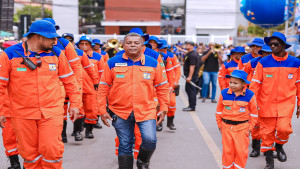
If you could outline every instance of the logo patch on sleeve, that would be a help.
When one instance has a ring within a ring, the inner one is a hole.
[[[239,113],[240,112],[246,112],[246,108],[244,107],[240,107]]]
[[[50,62],[49,66],[49,70],[52,71],[56,71],[56,65],[55,64],[51,64]]]
[[[288,79],[293,79],[293,74],[289,74],[288,77]]]
[[[160,63],[161,67],[164,67],[164,63]]]
[[[149,73],[144,73],[143,75],[143,79],[145,79],[150,80],[151,76],[151,74]]]

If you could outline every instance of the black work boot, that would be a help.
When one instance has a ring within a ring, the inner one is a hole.
[[[67,137],[66,130],[67,126],[67,122],[65,119],[63,123],[63,129],[61,137],[62,135],[62,139],[63,143],[67,143],[68,142]]]
[[[176,128],[173,121],[174,120],[174,116],[170,116],[172,117],[167,117],[167,127],[171,130],[176,130]]]
[[[275,146],[277,154],[277,158],[280,162],[284,162],[287,161],[287,157],[285,151],[284,152],[283,145],[281,144],[277,144],[276,142]]]
[[[133,156],[123,155],[122,156],[118,156],[118,159],[119,169],[133,169],[133,163],[134,159],[133,161]]]
[[[155,150],[147,150],[141,147],[140,146],[140,150],[137,158],[137,168],[140,169],[149,169],[150,161],[151,158]]]
[[[266,167],[263,169],[274,169],[274,163],[273,152],[274,151],[270,150],[266,152],[265,151],[266,161]]]
[[[261,145],[259,144],[261,144],[260,140],[254,139],[252,141],[252,147],[253,149],[251,153],[250,152],[250,157],[258,157],[260,154],[260,149]]]
[[[98,114],[98,119],[96,124],[94,124],[94,128],[98,129],[102,129],[102,126],[99,122],[99,116]]]
[[[93,139],[94,137],[92,132],[93,128],[93,125],[95,124],[92,124],[86,123],[85,138]]]
[[[14,155],[12,156],[8,156],[10,161],[11,166],[7,169],[21,169],[21,167],[19,161],[18,155]]]
[[[162,123],[156,126],[156,131],[160,132],[161,130],[162,132],[163,127]],[[160,118],[158,116],[157,118],[157,122],[158,122]]]
[[[83,139],[82,134],[81,136],[82,120],[84,119],[77,119],[74,123],[74,128],[73,130],[75,141],[82,141]]]

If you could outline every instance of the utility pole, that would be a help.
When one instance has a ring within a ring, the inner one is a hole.
[[[45,7],[44,9],[45,0],[41,0],[42,7],[41,11],[41,15],[43,19],[45,15]]]

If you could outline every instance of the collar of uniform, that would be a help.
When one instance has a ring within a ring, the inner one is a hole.
[[[261,55],[259,54],[257,54],[251,53],[252,57],[255,58]]]
[[[85,53],[89,56],[87,57],[92,57],[93,53],[93,50],[91,49],[87,52]]]
[[[21,44],[23,45],[22,46],[24,51],[24,55],[27,56],[27,53],[28,55],[28,56],[32,54],[31,53],[28,49],[28,54],[27,52],[26,54],[25,42]],[[46,51],[41,51],[37,52],[38,54],[43,53],[49,53],[52,51],[50,50]]]
[[[244,87],[242,92],[239,94],[245,96],[247,87],[247,85],[244,86],[246,87]],[[230,87],[227,93],[228,94],[233,94],[233,92],[231,88]],[[236,97],[237,97],[237,96],[236,95]]]
[[[272,56],[276,61],[284,61],[288,58],[288,54],[289,53],[285,52],[286,53],[284,57],[281,57],[275,56],[273,53]]]
[[[96,51],[95,52],[100,54],[101,53],[101,49],[99,49]]]
[[[145,44],[142,49],[142,53],[145,53],[146,48]]]
[[[237,63],[239,63],[239,60],[235,59],[233,60]]]
[[[145,65],[145,54],[144,56],[143,52],[136,62],[139,61],[141,61],[141,64],[144,65]],[[125,54],[125,51],[122,56],[124,58],[122,59],[129,60],[128,56]],[[130,58],[130,60],[131,60],[131,59]]]

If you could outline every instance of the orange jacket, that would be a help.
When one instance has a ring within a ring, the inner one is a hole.
[[[230,120],[235,121],[243,121],[248,120],[250,121],[249,130],[253,130],[258,118],[258,114],[255,96],[253,92],[245,87],[240,95],[236,96],[234,92],[229,88],[222,90],[217,107],[216,119],[218,127],[222,129],[222,119]]]
[[[179,83],[179,82],[181,75],[181,70],[180,63],[176,55],[171,52],[167,51],[168,54],[171,59],[172,64],[174,71],[174,82],[178,83]],[[174,83],[173,83],[172,87],[174,88]]]
[[[100,77],[98,77],[98,73],[97,72],[92,65],[92,64],[89,59],[85,52],[79,49],[75,49],[81,61],[81,62],[83,69],[83,77],[88,76],[90,77],[93,83],[94,84],[98,84],[99,82]],[[85,90],[84,88],[83,90]]]
[[[85,71],[84,73],[83,90],[84,88],[83,93],[95,94],[97,93],[94,88],[94,85],[99,83],[99,81],[102,75],[104,68],[104,64],[105,64],[103,59],[100,54],[97,53],[91,50],[87,53],[87,55],[89,60],[91,64],[93,69],[97,72],[97,76],[98,80],[95,84],[95,82]]]
[[[298,101],[296,105],[300,105],[300,70],[299,72],[300,60],[292,56],[288,56],[286,53],[286,56],[282,58],[273,55],[269,55],[261,59],[257,64],[250,88],[255,94],[257,97],[257,102],[259,110],[259,117],[292,117],[295,108],[296,96]]]
[[[72,70],[69,65],[68,61],[63,52],[58,48],[54,46],[53,51],[58,55],[56,56],[50,51],[42,51],[38,53],[41,57],[42,66],[32,71],[22,63],[23,60],[15,51],[26,58],[24,44],[18,44],[8,48],[1,54],[0,59],[0,115],[3,115],[3,104],[5,97],[5,90],[8,88],[9,97],[11,105],[11,117],[30,119],[35,119],[48,118],[60,115],[64,112],[63,108],[64,96],[61,88],[60,81],[64,84],[65,90],[69,97],[72,108],[79,108],[81,105],[81,97],[78,84]],[[37,53],[32,52],[28,52],[29,59],[35,64],[38,60],[35,56]]]
[[[109,56],[107,52],[103,51],[100,49],[96,51],[95,52],[101,55],[105,63],[109,60]]]
[[[173,87],[174,83],[175,76],[174,75],[174,70],[171,58],[169,56],[166,51],[166,53],[161,52],[160,55],[163,57],[161,57],[164,63],[165,69],[166,72],[169,85],[169,87]]]
[[[238,63],[239,61],[237,59],[233,59],[235,60],[232,60],[226,64],[222,64],[221,69],[220,69],[218,77],[219,83],[221,90],[225,90],[224,89],[229,87],[229,79],[226,78],[226,75],[231,75],[233,71],[237,69]]]
[[[60,48],[64,53],[67,58],[68,61],[76,77],[78,84],[82,85],[82,68],[80,60],[77,54],[73,45],[67,40],[63,38],[58,38],[58,43],[57,41],[56,47]]]
[[[255,69],[259,60],[263,57],[260,56],[255,58],[251,60],[250,59],[250,63],[249,61],[244,67],[243,69],[247,74],[248,72],[248,75],[247,80],[250,81],[252,80],[254,72],[255,72]]]
[[[105,65],[104,72],[100,82],[98,93],[99,108],[100,114],[106,114],[106,103],[108,99],[108,108],[113,111],[117,115],[123,119],[127,119],[133,111],[135,118],[138,123],[139,122],[151,119],[156,119],[156,104],[153,98],[154,94],[154,87],[160,104],[160,111],[167,111],[169,104],[169,88],[166,76],[158,62],[152,58],[143,54],[138,61],[134,62],[124,54],[122,55],[117,55],[109,60]]]
[[[240,61],[239,59],[238,68],[239,70],[243,70],[243,68],[248,62],[254,58],[259,57],[257,56],[261,56],[259,54],[255,54],[249,53],[241,57]]]

